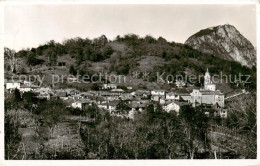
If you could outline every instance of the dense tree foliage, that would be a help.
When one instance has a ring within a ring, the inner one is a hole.
[[[106,36],[102,35],[101,37],[93,39],[93,40],[78,38],[71,39],[65,40],[62,44],[58,43],[53,40],[50,41],[43,45],[40,45],[39,47],[20,51],[16,54],[20,57],[26,57],[27,59],[27,63],[32,66],[44,63],[44,60],[37,58],[37,56],[46,56],[47,58],[47,64],[51,66],[57,65],[56,64],[58,56],[62,56],[68,54],[72,57],[76,59],[76,64],[79,65],[84,61],[88,60],[90,61],[97,62],[106,59],[114,52],[112,48],[109,44],[107,39]]]
[[[44,159],[138,159],[163,159],[192,158],[196,159],[201,158],[214,158],[212,147],[213,138],[211,137],[212,127],[219,126],[224,129],[220,138],[223,139],[223,134],[230,134],[236,130],[235,139],[231,139],[232,136],[227,137],[231,141],[219,141],[223,146],[230,149],[233,154],[236,149],[235,157],[242,156],[246,158],[256,158],[256,119],[255,98],[242,99],[235,108],[237,112],[231,112],[227,119],[223,119],[213,116],[215,110],[204,106],[194,108],[189,106],[182,107],[178,116],[175,112],[164,112],[160,104],[151,104],[147,106],[146,110],[141,113],[136,114],[134,120],[126,118],[111,116],[108,111],[99,109],[95,104],[89,105],[82,110],[66,107],[66,105],[61,99],[41,100],[35,98],[35,94],[28,92],[24,93],[22,99],[18,100],[14,97],[17,92],[13,92],[10,96],[5,99],[5,136],[6,142],[5,147],[7,159],[15,158],[20,159],[24,157],[23,151],[18,150],[21,145],[21,136],[18,131],[20,127],[32,126],[36,127],[38,135],[37,140],[43,142],[47,141],[52,138],[59,123],[63,122],[67,116],[78,117],[85,117],[86,120],[80,122],[80,135],[84,145],[83,152],[75,151],[76,150],[51,152],[46,148],[41,150],[35,152],[34,157]],[[123,112],[129,109],[125,102],[122,101],[117,105],[118,113],[124,115]],[[20,116],[27,117],[21,121]],[[231,153],[224,155],[232,157]],[[242,140],[236,140],[238,136]],[[209,112],[208,116],[204,112]],[[48,129],[46,132],[44,128]]]

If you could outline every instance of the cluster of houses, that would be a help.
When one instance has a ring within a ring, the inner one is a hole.
[[[21,93],[27,92],[31,91],[36,93],[38,98],[44,98],[48,100],[52,97],[58,97],[68,103],[70,107],[77,108],[82,110],[86,108],[94,103],[101,109],[107,110],[112,115],[119,116],[123,116],[131,118],[135,118],[135,115],[145,110],[148,105],[153,104],[161,104],[163,110],[167,112],[173,111],[179,114],[181,107],[185,105],[191,105],[194,107],[201,105],[212,106],[216,108],[215,114],[219,115],[224,118],[227,117],[227,111],[224,107],[224,102],[225,98],[223,93],[216,89],[216,85],[212,83],[211,78],[207,70],[204,77],[204,87],[201,89],[195,89],[190,93],[186,93],[168,92],[164,90],[134,90],[130,87],[127,87],[127,90],[120,89],[116,84],[103,84],[102,90],[98,91],[92,91],[82,92],[73,88],[69,89],[55,89],[48,87],[39,87],[34,85],[27,81],[21,82],[15,82],[13,81],[5,83],[5,88],[7,92],[13,91],[15,89],[19,89]],[[125,114],[117,110],[117,105],[122,101],[128,105],[129,109]]]

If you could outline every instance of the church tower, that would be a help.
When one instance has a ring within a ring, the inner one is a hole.
[[[211,81],[211,77],[208,71],[208,67],[204,77],[204,85],[211,84],[212,82]]]
[[[210,73],[209,75],[208,67],[204,77],[204,90],[206,90],[215,91],[216,89],[216,85],[212,83]]]

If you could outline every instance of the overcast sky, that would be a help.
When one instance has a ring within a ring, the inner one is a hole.
[[[59,5],[55,4],[49,5],[9,5],[5,5],[4,18],[5,46],[17,51],[23,48],[28,48],[35,47],[48,41],[53,39],[56,41],[61,42],[65,39],[77,37],[88,38],[94,38],[104,34],[110,39],[114,39],[118,35],[122,35],[132,33],[142,36],[149,34],[155,37],[162,36],[168,40],[183,43],[188,37],[202,29],[227,23],[233,25],[248,39],[256,46],[256,9],[254,5]]]

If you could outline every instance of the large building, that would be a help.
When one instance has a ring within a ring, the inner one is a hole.
[[[222,93],[218,90],[213,91],[204,89],[197,90],[199,89],[194,89],[192,93],[190,94],[191,96],[191,102],[193,105],[194,106],[200,105],[201,104],[216,105],[220,107],[224,107],[224,94]]]
[[[184,95],[180,95],[180,97],[184,100],[186,100],[191,103],[194,107],[202,104],[215,105],[220,107],[224,107],[224,94],[218,90],[216,89],[216,85],[212,82],[211,77],[207,68],[207,70],[204,77],[204,88],[200,89],[193,89],[193,91],[189,94]]]

